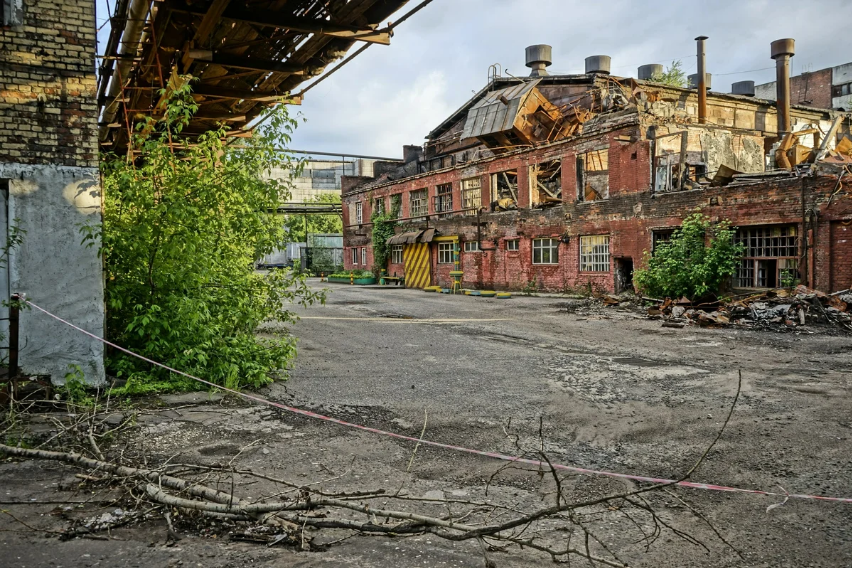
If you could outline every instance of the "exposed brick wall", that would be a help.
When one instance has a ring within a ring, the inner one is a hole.
[[[832,108],[831,85],[832,87],[832,72],[831,68],[825,69],[792,77],[790,83],[790,89],[791,103],[796,104],[821,108]]]
[[[0,161],[34,164],[51,164],[71,166],[97,166],[97,123],[95,59],[95,23],[94,2],[90,0],[27,0],[24,4],[24,24],[0,29]]]

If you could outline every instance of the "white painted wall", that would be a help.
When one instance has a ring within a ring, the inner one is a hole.
[[[363,159],[357,159],[353,161],[333,160],[306,160],[302,175],[293,179],[294,187],[289,201],[297,203],[307,202],[319,195],[331,193],[339,195],[341,190],[341,179],[342,175],[351,176],[373,176],[373,160]],[[269,176],[274,179],[285,179],[289,177],[289,171],[281,169],[274,169]]]
[[[101,224],[101,197],[96,168],[0,163],[0,178],[9,178],[8,218],[24,230],[23,243],[11,252],[8,265],[8,274],[0,274],[0,278],[8,277],[10,293],[23,293],[36,304],[100,337],[104,331],[104,293],[102,264],[97,248],[82,244],[81,226],[88,223]],[[22,310],[20,318],[20,349],[19,362],[22,372],[29,375],[49,375],[54,383],[62,383],[71,365],[79,365],[89,383],[98,384],[105,382],[102,344],[34,310]]]

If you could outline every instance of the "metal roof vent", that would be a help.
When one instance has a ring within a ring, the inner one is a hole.
[[[526,47],[525,51],[526,59],[525,65],[531,69],[530,77],[537,77],[548,76],[549,74],[545,68],[552,64],[552,46],[544,44],[538,44]]]
[[[698,85],[699,77],[697,73],[688,76],[688,89],[697,89]],[[705,73],[706,81],[706,88],[708,91],[711,89],[712,73]]]
[[[610,56],[604,55],[596,55],[585,58],[585,73],[588,74],[596,73],[605,74],[609,74],[610,70],[611,60]]]
[[[638,67],[638,80],[651,80],[655,76],[662,75],[664,71],[663,66],[659,64],[649,64]]]
[[[732,84],[731,93],[735,95],[751,96],[755,96],[755,85],[754,81],[747,80],[745,81],[740,81]]]

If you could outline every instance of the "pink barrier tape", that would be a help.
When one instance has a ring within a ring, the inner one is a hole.
[[[174,373],[212,387],[255,402],[284,410],[288,412],[317,419],[350,428],[429,446],[511,462],[531,465],[593,476],[602,476],[661,485],[674,485],[695,489],[752,494],[767,496],[846,503],[852,504],[851,498],[782,493],[695,482],[636,475],[589,469],[547,462],[437,442],[378,429],[345,421],[306,410],[271,401],[260,397],[221,386],[178,370],[133,352],[97,336],[49,312],[21,296],[22,300],[32,307],[54,319],[102,343],[134,357]]]

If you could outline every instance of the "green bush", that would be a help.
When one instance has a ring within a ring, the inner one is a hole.
[[[353,270],[349,271],[343,271],[334,273],[329,275],[330,278],[350,278],[350,275],[354,276],[355,279],[364,278],[373,278],[374,276],[373,271],[363,270]]]
[[[187,83],[171,99],[164,119],[141,123],[131,145],[138,152],[136,160],[114,155],[103,155],[101,163],[104,197],[103,225],[84,227],[85,240],[101,246],[106,276],[107,336],[110,340],[154,360],[226,387],[259,386],[271,381],[273,373],[287,369],[295,355],[295,338],[285,333],[274,337],[257,338],[255,330],[262,321],[292,322],[297,318],[287,307],[294,302],[305,305],[324,300],[323,292],[311,292],[303,278],[288,270],[254,271],[254,262],[286,241],[283,225],[273,212],[289,196],[291,183],[263,177],[275,167],[298,173],[301,163],[278,149],[286,145],[296,124],[282,104],[271,111],[268,121],[249,138],[240,139],[239,147],[225,144],[224,128],[201,135],[191,144],[179,134],[196,109]],[[113,350],[107,356],[108,372],[127,381],[124,392],[138,393],[199,388],[199,384]]]
[[[744,245],[734,243],[735,231],[727,220],[713,225],[708,217],[700,213],[694,213],[685,218],[681,227],[677,228],[669,241],[657,244],[653,253],[645,252],[643,262],[644,268],[634,271],[634,283],[641,292],[652,297],[687,298],[691,301],[710,298],[718,294],[735,273],[740,259],[744,252]]]

